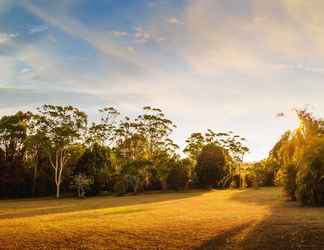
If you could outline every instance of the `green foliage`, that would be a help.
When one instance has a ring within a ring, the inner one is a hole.
[[[74,175],[78,175],[80,174],[87,177],[92,180],[89,190],[90,194],[95,195],[103,191],[107,191],[108,183],[111,182],[113,177],[117,173],[113,167],[111,162],[110,157],[112,153],[108,147],[100,145],[96,143],[91,147],[86,149],[84,153],[79,159],[76,164],[74,171]]]
[[[311,152],[307,152],[307,158],[304,163],[299,169],[296,180],[296,196],[303,204],[315,206],[319,205],[324,206],[324,139],[321,138],[314,143],[311,148]]]
[[[136,193],[144,190],[144,187],[149,177],[150,172],[148,171],[150,166],[151,166],[151,162],[150,162],[146,160],[129,160],[124,163],[122,167],[121,174],[123,177],[126,184],[127,189],[131,189],[132,191]]]
[[[189,172],[188,165],[185,164],[181,161],[172,161],[174,162],[170,163],[170,171],[167,179],[168,187],[171,189],[179,191],[179,190],[183,190],[188,186],[189,178]]]
[[[278,178],[278,182],[282,185],[288,196],[290,200],[296,200],[296,193],[297,185],[296,183],[297,169],[296,165],[292,164],[288,164],[283,166],[279,173],[280,177],[279,176]]]
[[[31,113],[18,112],[14,115],[8,116],[3,116],[0,120],[0,174],[0,196],[11,197],[23,197],[31,195],[32,191],[31,185],[28,184],[32,182],[32,173],[29,168],[25,168],[25,159],[24,159],[26,148],[24,143],[27,137],[28,126],[30,121]]]
[[[293,200],[298,199],[303,205],[323,205],[323,172],[324,161],[323,157],[324,149],[324,124],[322,120],[316,119],[309,113],[304,110],[296,110],[299,121],[299,127],[290,133],[290,131],[286,132],[272,150],[269,156],[269,160],[273,165],[280,166],[276,176],[276,183],[283,186],[289,198]]]
[[[247,182],[248,186],[259,187],[274,186],[275,174],[276,176],[276,170],[272,164],[268,161],[261,161],[254,164],[248,169]]]
[[[123,179],[124,178],[121,178],[117,180],[114,185],[113,189],[114,193],[118,196],[121,196],[127,193],[127,190],[125,182]]]
[[[235,134],[231,131],[227,133],[221,132],[217,133],[209,129],[205,134],[198,133],[194,133],[186,140],[187,144],[186,148],[184,150],[185,153],[188,154],[192,161],[197,161],[197,158],[202,151],[205,146],[212,144],[217,146],[223,149],[225,155],[225,159],[228,171],[222,182],[223,182],[223,186],[229,186],[235,172],[240,172],[240,165],[243,161],[244,155],[250,150],[244,145],[245,139]],[[240,186],[240,181],[238,186]]]
[[[224,186],[238,162],[242,161],[247,149],[243,144],[244,139],[230,132],[226,133],[216,133],[209,129],[205,134],[196,133],[189,138],[186,150],[190,157],[185,159],[180,159],[179,148],[171,138],[172,133],[176,126],[165,115],[160,109],[151,107],[144,107],[142,113],[134,118],[125,117],[119,120],[120,113],[110,106],[100,109],[100,119],[87,126],[87,115],[76,107],[68,106],[42,105],[35,114],[19,112],[17,114],[0,118],[0,197],[50,195],[55,193],[58,198],[61,192],[65,193],[78,191],[79,196],[85,193],[94,195],[103,192],[115,190],[118,195],[127,192],[139,192],[148,189],[170,189],[180,190],[200,182],[207,186]],[[204,148],[208,148],[212,144],[217,148],[209,162],[202,152]],[[198,163],[196,158],[202,155]],[[216,167],[212,160],[216,158]]]
[[[224,179],[227,175],[229,171],[226,164],[226,159],[224,149],[219,146],[213,144],[209,144],[203,148],[197,159],[197,164],[196,169],[197,175],[200,185],[208,188],[215,187],[220,187],[224,186]]]

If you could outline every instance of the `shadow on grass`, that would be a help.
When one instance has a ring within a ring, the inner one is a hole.
[[[194,249],[197,250],[215,250],[222,249],[226,248],[226,245],[230,244],[231,239],[242,232],[244,229],[248,228],[251,224],[252,223],[247,223],[232,228],[223,232],[224,233],[219,234],[215,237],[205,242],[200,246],[197,248]]]
[[[180,192],[161,192],[147,193],[135,195],[123,196],[124,197],[107,196],[91,197],[83,199],[70,198],[66,199],[34,199],[0,201],[0,219],[28,217],[64,213],[85,212],[91,210],[114,208],[118,207],[118,211],[112,212],[110,214],[119,213],[139,212],[143,209],[137,208],[122,209],[123,207],[130,206],[135,206],[154,203],[165,202],[190,198],[204,194],[204,193],[208,191],[199,190]]]
[[[319,208],[301,207],[297,202],[287,202],[284,198],[281,192],[273,188],[264,188],[266,189],[240,191],[234,194],[230,199],[242,203],[249,203],[258,206],[268,206],[270,214],[256,225],[244,224],[230,229],[222,234],[203,243],[198,249],[203,250],[220,249],[261,250],[324,250],[324,208]],[[232,239],[242,231],[251,226],[251,227],[241,240]]]

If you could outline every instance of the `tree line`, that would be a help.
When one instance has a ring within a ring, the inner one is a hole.
[[[172,133],[176,127],[172,121],[165,116],[161,109],[149,107],[144,107],[142,113],[134,118],[126,117],[121,118],[120,113],[114,108],[110,107],[99,109],[100,121],[88,124],[87,114],[72,106],[43,105],[34,112],[19,112],[1,117],[0,122],[0,197],[28,197],[54,195],[58,198],[63,194],[76,194],[80,197],[110,193],[121,195],[131,192],[137,193],[146,190],[164,190],[168,189],[181,190],[191,187],[221,188],[241,185],[237,179],[244,156],[249,150],[245,145],[245,139],[235,134],[231,131],[217,133],[211,130],[204,133],[192,133],[186,141],[187,145],[184,151],[187,157],[180,156],[180,149],[171,138]]]

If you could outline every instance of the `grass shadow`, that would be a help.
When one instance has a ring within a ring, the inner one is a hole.
[[[203,244],[193,250],[213,250],[224,249],[229,245],[232,238],[241,233],[244,229],[248,228],[251,224],[252,223],[246,223],[232,228],[223,232],[224,233],[219,234],[215,237],[203,243]]]
[[[324,209],[320,208],[302,207],[298,202],[289,202],[282,191],[274,188],[264,188],[257,190],[246,190],[233,195],[232,200],[241,202],[254,204],[257,206],[268,206],[269,210],[269,215],[267,216],[250,230],[239,245],[240,249],[253,250],[307,250],[324,250]]]
[[[223,233],[216,236],[203,243],[204,244],[194,250],[219,250],[217,249],[253,250],[324,250],[324,208],[319,208],[303,207],[296,202],[288,202],[285,197],[284,193],[277,188],[262,188],[255,190],[253,189],[243,190],[233,193],[229,200],[241,203],[247,203],[253,206],[260,206],[266,208],[268,212],[266,216],[256,223],[247,223],[236,226],[229,229]]]
[[[108,196],[91,197],[84,199],[69,198],[56,200],[47,198],[41,199],[27,199],[20,201],[14,200],[0,201],[0,219],[4,219],[39,216],[44,215],[66,213],[72,213],[77,212],[111,208],[121,208],[127,206],[139,206],[139,205],[164,202],[186,199],[201,195],[208,191],[202,190],[178,192],[162,192],[146,193],[142,194],[125,196],[121,197]],[[139,208],[133,208],[136,210],[142,210]]]

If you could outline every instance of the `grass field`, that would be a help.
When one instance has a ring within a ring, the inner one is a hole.
[[[286,202],[280,190],[276,188],[267,188],[258,190],[230,190],[205,192],[201,191],[193,191],[181,193],[163,193],[121,197],[97,197],[80,200],[76,199],[68,199],[56,200],[52,199],[0,201],[0,249],[198,249],[253,249],[257,250],[278,249],[312,249],[317,250],[324,249],[324,208],[309,208],[301,207],[292,202]]]

